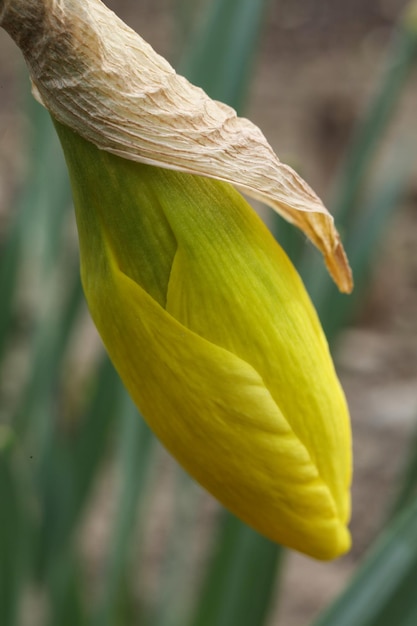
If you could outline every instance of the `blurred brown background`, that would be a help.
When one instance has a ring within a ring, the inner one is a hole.
[[[336,359],[352,412],[354,435],[355,469],[352,528],[354,543],[351,553],[336,563],[320,564],[296,554],[289,555],[285,577],[285,591],[280,597],[279,616],[284,626],[297,626],[308,622],[342,587],[379,528],[404,459],[407,444],[417,425],[417,163],[403,202],[389,225],[381,245],[370,288],[362,303],[355,325],[345,333],[337,349]],[[363,1],[359,0],[271,0],[246,114],[261,127],[281,159],[294,165],[325,200],[330,200],[335,177],[355,125],[370,98],[381,73],[395,22],[406,3],[402,0]],[[25,174],[26,151],[25,84],[27,77],[19,52],[4,32],[0,32],[0,223],[0,251],[19,186]],[[174,0],[114,0],[107,3],[160,52],[170,57],[175,46],[176,32],[172,17]],[[392,157],[393,137],[407,137],[416,124],[417,104],[417,82],[415,74],[401,100],[397,112],[381,147],[379,161]]]

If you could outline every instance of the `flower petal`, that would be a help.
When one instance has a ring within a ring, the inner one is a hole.
[[[263,201],[304,232],[322,252],[328,269],[341,291],[348,292],[352,289],[351,272],[332,217],[317,196],[295,171],[280,162],[260,130],[248,120],[238,117],[233,109],[208,97],[203,91],[176,74],[170,65],[98,0],[63,0],[59,3],[48,0],[14,0],[2,14],[3,24],[22,48],[29,66],[36,94],[57,120],[67,125],[100,148],[133,160],[218,179],[231,183],[252,197]]]
[[[256,214],[236,191],[228,185],[195,177],[185,183],[181,176],[160,170],[159,180],[166,178],[166,184],[159,184],[159,200],[177,241],[177,249],[169,281],[166,308],[174,317],[199,335],[235,354],[255,368],[293,431],[307,449],[323,480],[328,486],[335,500],[341,520],[347,521],[350,511],[348,490],[351,479],[351,460],[349,416],[345,399],[336,375],[326,340],[315,311],[298,274],[285,254]]]
[[[114,363],[132,396],[156,434],[188,472],[235,514],[271,539],[321,559],[334,558],[349,548],[349,533],[339,517],[332,495],[320,476],[307,450],[296,436],[277,407],[260,377],[251,366],[229,352],[212,344],[181,325],[135,283],[118,269],[108,250],[106,259],[100,262],[101,277],[88,265],[97,263],[97,249],[91,252],[91,245],[83,254],[84,283],[91,313]],[[89,276],[95,276],[92,285]]]

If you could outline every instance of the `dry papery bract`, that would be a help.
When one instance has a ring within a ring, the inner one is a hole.
[[[99,0],[0,0],[0,21],[22,49],[30,70],[35,95],[57,120],[68,126],[100,148],[128,159],[229,182],[253,198],[263,201],[305,233],[323,254],[328,270],[342,292],[350,292],[352,288],[351,272],[332,217],[314,192],[292,168],[280,162],[260,130],[248,120],[237,116],[233,108],[209,98],[203,90],[192,85],[182,77],[137,34],[127,26]]]

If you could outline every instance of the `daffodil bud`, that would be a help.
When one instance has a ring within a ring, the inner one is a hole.
[[[296,270],[254,211],[230,183],[267,203],[304,230],[322,251],[330,271],[343,291],[351,288],[350,272],[332,218],[309,187],[277,158],[258,129],[175,74],[169,65],[97,0],[0,0],[0,20],[24,51],[38,97],[52,113],[70,171],[80,240],[82,279],[91,314],[119,374],[150,427],[188,472],[235,514],[269,538],[322,560],[336,557],[349,549],[349,494],[351,462],[349,415],[320,323]]]

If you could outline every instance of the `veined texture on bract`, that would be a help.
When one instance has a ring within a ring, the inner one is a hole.
[[[322,251],[332,275],[345,292],[352,288],[349,269],[331,217],[313,192],[290,168],[281,164],[258,129],[177,76],[170,66],[97,0],[0,0],[0,23],[11,33],[25,54],[39,98],[53,115],[70,171],[80,239],[82,279],[90,310],[111,358],[141,412],[159,438],[186,469],[235,514],[273,540],[321,559],[334,558],[349,549],[351,457],[349,415],[320,323],[296,270],[251,207],[229,183],[267,202],[306,232]]]
[[[296,172],[280,161],[259,129],[247,119],[237,117],[235,111],[225,104],[211,100],[204,91],[192,85],[182,77],[136,33],[128,27],[99,0],[0,0],[0,23],[14,38],[23,51],[30,70],[35,94],[58,121],[67,125],[100,148],[132,160],[214,178],[231,183],[252,197],[263,201],[304,232],[323,254],[328,269],[341,291],[348,292],[352,289],[351,272],[332,217],[314,192]]]

